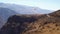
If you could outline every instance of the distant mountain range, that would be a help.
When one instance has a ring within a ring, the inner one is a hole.
[[[52,11],[43,9],[37,7],[33,7],[29,6],[21,5],[12,4],[0,3],[0,7],[8,8],[13,10],[19,13],[24,14],[39,14],[44,13],[42,14],[50,13]]]
[[[37,7],[33,7],[22,5],[10,4],[4,3],[0,3],[0,19],[1,17],[0,21],[0,25],[3,25],[5,23],[6,23],[7,20],[9,16],[17,14],[43,14],[52,13],[50,12],[52,11],[48,10],[41,9]],[[0,26],[0,27],[1,27],[2,26]]]

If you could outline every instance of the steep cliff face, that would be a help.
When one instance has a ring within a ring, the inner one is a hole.
[[[1,28],[0,33],[1,34],[60,34],[60,10],[54,12],[53,13],[41,15],[14,15],[10,17],[9,18],[6,24]]]

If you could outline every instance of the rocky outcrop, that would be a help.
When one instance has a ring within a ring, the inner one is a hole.
[[[60,34],[60,10],[54,12],[53,13],[40,15],[14,15],[10,17],[9,18],[6,24],[1,28],[0,33],[1,34]]]

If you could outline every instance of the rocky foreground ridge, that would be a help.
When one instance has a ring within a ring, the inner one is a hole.
[[[53,13],[40,15],[39,14],[37,15],[14,15],[10,17],[9,17],[7,22],[0,30],[0,34],[60,34],[60,10],[54,12]]]

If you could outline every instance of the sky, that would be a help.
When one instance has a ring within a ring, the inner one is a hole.
[[[60,8],[60,0],[0,0],[0,3],[8,3],[21,5],[25,5],[29,6],[38,7],[43,9],[54,10],[59,10]]]

